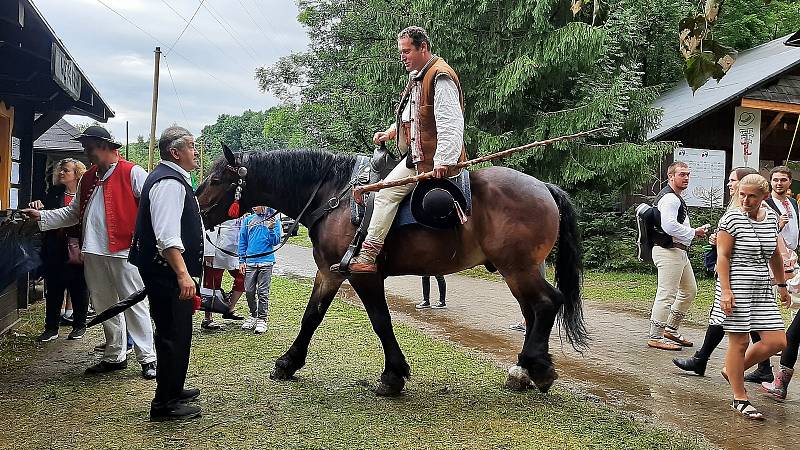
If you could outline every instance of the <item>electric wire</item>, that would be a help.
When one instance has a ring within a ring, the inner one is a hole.
[[[166,55],[165,54],[164,59],[165,65],[177,100],[179,107],[184,118],[187,122],[189,121],[186,115],[176,87]]]
[[[237,0],[240,5],[245,12],[247,16],[251,21],[254,25],[261,33],[266,39],[274,45],[276,45],[273,39],[268,36],[264,31],[264,27],[260,26],[255,20],[253,16],[242,1],[243,0]]]
[[[224,17],[211,6],[210,2],[202,4],[203,6],[209,14],[223,29],[248,55],[254,59],[258,59],[259,57],[253,48],[245,45],[240,39],[235,36],[230,25]]]
[[[205,0],[200,0],[200,2],[189,20],[178,36],[175,41],[170,47],[165,54],[165,56],[169,54],[184,34],[187,28],[188,28],[202,6]]]

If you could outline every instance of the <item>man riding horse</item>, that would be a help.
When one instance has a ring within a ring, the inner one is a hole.
[[[422,27],[411,26],[398,33],[398,47],[400,58],[409,74],[409,81],[402,93],[396,113],[396,122],[385,131],[375,133],[373,140],[376,145],[396,138],[401,155],[409,158],[404,165],[401,161],[384,180],[391,181],[433,170],[436,178],[459,175],[460,169],[454,170],[452,166],[467,159],[462,137],[464,133],[463,95],[457,74],[443,59],[431,53],[429,36]],[[377,273],[376,259],[382,249],[384,241],[393,223],[399,204],[403,198],[412,192],[416,184],[408,184],[381,190],[375,194],[374,209],[366,237],[357,256],[349,263],[349,272],[354,273]],[[337,264],[331,270],[337,270]]]

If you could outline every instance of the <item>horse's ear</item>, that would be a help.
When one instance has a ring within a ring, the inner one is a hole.
[[[230,149],[228,146],[223,143],[222,142],[223,153],[228,164],[234,166],[236,165],[236,159],[234,154]]]

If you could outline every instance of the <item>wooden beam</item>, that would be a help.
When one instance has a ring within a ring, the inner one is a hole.
[[[773,119],[770,123],[766,129],[761,135],[761,142],[764,143],[768,136],[772,133],[779,123],[785,114],[784,112],[779,112]]]
[[[800,114],[800,104],[795,104],[751,99],[743,98],[741,102],[741,106],[751,108],[765,110],[784,112],[787,113]]]

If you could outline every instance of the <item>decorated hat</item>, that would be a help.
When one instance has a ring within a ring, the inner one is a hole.
[[[86,128],[83,133],[72,139],[77,141],[84,142],[81,140],[90,139],[97,139],[109,143],[113,149],[120,148],[122,145],[114,141],[111,136],[109,132],[104,128],[100,126],[94,125]]]
[[[457,201],[462,205],[466,204],[463,192],[450,180],[446,178],[420,181],[414,190],[410,202],[411,212],[418,223],[435,228],[450,228],[461,224],[461,219],[455,202]]]

